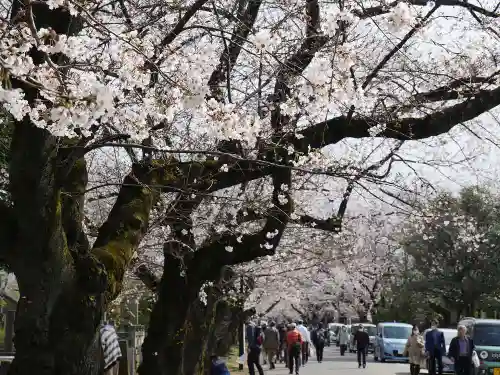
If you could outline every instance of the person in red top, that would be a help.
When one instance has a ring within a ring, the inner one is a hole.
[[[289,325],[289,329],[286,336],[286,340],[288,353],[287,354],[288,356],[289,374],[293,374],[294,364],[295,362],[295,374],[298,375],[300,367],[300,357],[303,340],[302,336],[298,330],[297,331],[296,326],[293,322]]]

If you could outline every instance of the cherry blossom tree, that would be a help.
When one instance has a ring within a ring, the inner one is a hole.
[[[322,236],[311,236],[315,232],[307,229],[307,242],[299,235],[305,231],[294,233],[295,242],[287,244],[286,237],[282,241],[279,252],[272,258],[245,266],[245,270],[251,273],[256,280],[256,287],[249,303],[254,305],[258,300],[262,305],[262,309],[278,299],[282,300],[279,312],[275,310],[271,313],[288,317],[295,315],[311,322],[331,321],[341,316],[348,318],[357,318],[362,321],[369,320],[371,315],[376,313],[382,290],[402,265],[402,258],[398,243],[391,234],[400,226],[401,216],[389,212],[385,215],[380,213],[344,218],[343,231],[339,234],[326,233]]]
[[[17,276],[21,296],[16,317],[16,356],[10,374],[89,374],[96,371],[98,347],[95,332],[103,312],[120,293],[125,273],[141,243],[163,237],[163,274],[156,283],[158,300],[151,314],[150,327],[144,347],[140,374],[181,373],[183,347],[177,343],[204,285],[224,278],[226,267],[274,254],[289,223],[337,231],[352,190],[385,177],[398,159],[395,155],[406,140],[420,140],[443,134],[465,122],[475,120],[500,104],[497,70],[498,3],[490,0],[481,6],[459,0],[393,2],[389,4],[341,1],[337,4],[312,0],[302,2],[206,1],[166,3],[151,1],[88,2],[45,0],[3,3],[1,51],[2,83],[0,98],[12,128],[8,152],[7,197],[0,203],[2,260]],[[307,213],[294,189],[313,174],[345,181],[338,208],[321,218]],[[239,204],[228,210],[232,221],[214,234],[197,231],[196,218],[214,219],[204,207],[244,201],[245,194],[257,195],[261,182],[267,199],[266,211]],[[364,149],[351,154],[355,162],[328,150],[349,138],[360,139]],[[97,225],[87,221],[86,209],[92,192],[94,202],[108,202]],[[93,171],[96,162],[109,170],[100,184]],[[111,168],[111,155],[121,162]]]
[[[343,289],[345,298],[351,303],[361,321],[371,320],[376,311],[383,288],[402,264],[402,252],[399,244],[393,235],[401,224],[402,216],[392,214],[386,215],[378,213],[374,215],[367,215],[350,224],[355,227],[348,231],[351,235],[350,246],[346,247],[351,257],[343,257],[347,261],[343,261],[346,282]]]

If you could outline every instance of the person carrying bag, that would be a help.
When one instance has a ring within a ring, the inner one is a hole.
[[[409,357],[410,367],[410,375],[419,375],[421,367],[425,367],[426,363],[426,359],[424,346],[424,338],[420,335],[418,327],[415,325],[413,328],[411,336],[408,338],[403,355]]]

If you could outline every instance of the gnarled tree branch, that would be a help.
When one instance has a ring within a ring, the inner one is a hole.
[[[124,274],[127,266],[147,230],[151,210],[158,197],[159,191],[155,186],[166,184],[173,179],[178,179],[176,165],[174,162],[170,167],[166,165],[162,167],[152,167],[148,165],[138,164],[133,165],[131,173],[125,177],[117,199],[106,221],[99,230],[92,252],[95,257],[104,267],[107,274],[107,298],[112,299],[120,292]],[[95,263],[92,272],[98,271],[98,263]]]

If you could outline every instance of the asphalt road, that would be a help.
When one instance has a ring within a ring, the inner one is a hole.
[[[338,348],[333,346],[325,348],[323,363],[317,363],[315,357],[310,359],[308,363],[300,369],[300,375],[354,375],[358,374],[371,375],[409,375],[409,365],[400,363],[386,363],[374,362],[373,355],[368,353],[367,360],[367,368],[358,369],[356,354],[347,353],[342,357],[339,352]],[[276,369],[269,371],[267,365],[263,367],[266,375],[287,375],[288,371],[283,364],[278,364]]]

